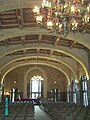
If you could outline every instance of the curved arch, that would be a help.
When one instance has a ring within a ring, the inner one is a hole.
[[[17,29],[17,28],[10,30],[6,31],[8,30],[3,30],[3,33],[1,30],[1,35],[0,35],[2,39],[6,40],[5,39],[6,37],[6,39],[10,37],[11,39],[11,36],[17,36],[21,34],[22,35],[26,35],[27,33],[30,34],[44,34],[58,36],[61,36],[56,34],[57,33],[49,33],[45,30],[41,31],[43,30],[38,28],[38,32],[36,29],[38,27],[34,27],[32,28],[25,28],[22,30]],[[90,42],[89,37],[90,35],[85,34],[84,36],[83,34],[83,38],[79,33],[78,36],[78,37],[75,35],[70,34],[67,38],[72,39],[72,40],[80,43],[84,45],[89,49],[90,49]],[[3,10],[2,9],[2,7],[0,9],[1,11],[5,11],[8,9],[8,10],[11,9],[12,9],[12,5],[13,5],[15,6],[13,8],[15,9],[20,8],[24,8],[24,5],[26,8],[26,4],[24,4],[22,5],[20,1],[20,4],[17,0],[17,2],[14,3],[16,4],[13,4],[11,1],[8,5],[10,6],[7,8],[7,6],[4,7],[3,5],[5,5],[5,4],[2,4],[3,7]],[[86,67],[82,65],[84,64],[81,64],[83,67],[86,73],[88,80],[89,78],[88,74],[87,69],[84,68]],[[29,7],[33,7],[32,6],[31,4],[34,2],[32,1],[30,1],[30,5]],[[87,40],[87,43],[84,41]],[[42,0],[40,0],[39,4],[41,1]],[[25,1],[21,2],[24,3],[24,2]],[[28,7],[28,3],[27,6]]]
[[[55,33],[49,33],[46,29],[42,29],[37,27],[25,27],[24,29],[20,30],[18,29],[20,28],[15,28],[6,30],[2,30],[0,34],[0,41],[5,40],[9,38],[14,37],[26,35],[31,35],[35,34],[40,35],[49,35],[59,37],[60,37],[62,36]],[[83,35],[78,34],[80,33],[74,34],[71,33],[66,37],[71,40],[79,43],[85,46],[89,49],[90,49],[90,43],[89,39],[90,35],[87,34]],[[87,39],[87,43],[86,41]]]
[[[28,75],[32,70],[36,70],[36,68],[34,67],[30,68],[26,71],[26,72],[24,76],[24,81],[23,88],[24,88],[23,92],[24,92],[23,96],[24,98],[27,97],[27,79]],[[44,98],[47,98],[47,77],[44,71],[39,67],[38,66],[38,70],[42,72],[44,79]]]
[[[66,61],[63,61],[57,58],[57,60],[54,56],[54,58],[50,58],[49,56],[40,56],[40,55],[37,57],[42,58],[49,59],[50,60],[57,61],[57,62],[62,64],[67,67],[67,68],[71,70],[77,80],[77,76],[75,71],[72,67],[71,65],[70,67],[70,64],[64,62]],[[20,59],[20,57],[15,59],[15,58],[11,61],[5,64],[1,69],[1,70],[8,66],[10,64],[14,62],[18,62],[16,61],[19,60],[30,58],[36,58],[36,56],[28,56],[30,57],[26,56],[25,57],[21,57]]]
[[[31,67],[33,68],[29,68],[26,73],[25,76],[26,79],[27,77],[30,71],[31,73],[32,70],[36,70],[36,67]],[[47,77],[44,71],[43,72],[43,68],[42,70],[39,66],[38,69],[38,70],[41,71],[42,75],[43,73],[43,77],[47,79]]]
[[[14,66],[5,72],[2,77],[1,84],[2,84],[5,77],[7,73],[16,68],[17,67],[21,67],[19,66],[30,64],[34,64],[32,63],[23,63],[21,64],[16,65],[18,66]],[[70,85],[70,79],[67,73],[64,73],[66,72],[61,69],[56,67],[56,66],[46,63],[46,64],[44,62],[44,66],[45,65],[55,68],[62,72],[66,77],[68,82],[68,85]],[[35,64],[37,64],[36,61]],[[40,62],[39,64],[41,64]],[[43,65],[43,64],[42,64],[42,65]]]
[[[14,1],[16,2],[12,2],[11,0],[8,0],[8,2],[6,1],[5,3],[5,1],[0,3],[0,11],[14,10],[12,9],[16,10],[15,9],[30,8],[34,8],[34,7],[37,3],[37,6],[41,6],[42,1],[40,0],[38,0],[38,3],[37,1],[33,2],[33,0],[28,1],[30,0],[23,1],[25,0],[20,0],[20,2],[17,0]],[[89,50],[90,48],[90,43],[89,39],[90,35],[86,34],[85,33],[82,38],[82,35],[77,33],[77,35],[75,33],[75,35],[71,33],[70,33],[68,37],[66,37],[75,41],[77,41],[84,45],[88,47]],[[15,30],[15,32],[16,32],[18,31],[14,29],[14,30],[14,32],[13,30],[11,30],[11,35],[13,33],[13,35]],[[5,34],[2,36],[6,35],[7,37],[7,34]],[[88,43],[85,42],[86,39]],[[46,32],[47,33],[45,30],[43,33]],[[54,34],[56,33],[52,33],[52,35]],[[39,33],[42,33],[42,29],[41,32]],[[35,29],[34,33],[36,31]],[[78,35],[78,37],[76,36]]]
[[[41,43],[40,45],[36,44],[34,46],[32,45],[32,47],[26,49],[32,49],[33,48],[33,49],[38,49],[39,48],[39,49],[49,49],[49,50],[53,50],[58,52],[61,52],[65,54],[68,55],[80,63],[85,71],[87,78],[89,79],[88,71],[85,65],[80,59],[81,59],[74,55],[70,51],[69,52],[65,50],[62,49],[60,49],[57,47],[57,48],[53,48],[51,45],[49,48],[47,47],[47,45],[44,45],[44,47],[42,47]],[[15,51],[18,51],[18,50],[15,50]],[[36,47],[37,46],[37,47]],[[19,49],[20,50],[20,49]],[[22,49],[21,49],[22,50]]]

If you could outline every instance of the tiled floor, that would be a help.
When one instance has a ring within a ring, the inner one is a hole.
[[[35,106],[35,120],[51,120],[47,114],[42,110],[38,107],[40,106]]]

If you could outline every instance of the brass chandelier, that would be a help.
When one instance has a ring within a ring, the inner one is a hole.
[[[43,0],[43,3],[42,1],[41,7],[35,6],[33,10],[34,14],[37,24],[38,27],[39,25],[39,27],[47,29],[50,32],[56,32],[56,33],[64,36],[65,37],[71,32],[75,33],[79,32],[81,33],[85,32],[90,31],[90,0],[52,0],[52,2],[49,2],[45,0]]]

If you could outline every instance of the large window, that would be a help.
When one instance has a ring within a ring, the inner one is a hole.
[[[87,87],[87,82],[88,81],[84,80],[82,82],[82,90],[83,94],[82,92],[83,96],[83,105],[88,106],[88,97],[87,92],[88,88]]]
[[[73,80],[72,83],[72,87],[73,99],[73,103],[77,103],[77,101],[78,95],[77,97],[78,87],[77,85],[78,81],[77,80]]]
[[[38,76],[34,76],[31,78],[30,85],[30,97],[32,98],[36,98],[41,97],[41,81],[44,79],[42,77],[37,75]]]

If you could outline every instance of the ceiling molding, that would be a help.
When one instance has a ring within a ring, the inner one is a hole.
[[[53,37],[63,37],[55,33],[49,33],[47,30],[36,27],[27,27],[21,30],[17,28],[9,29],[1,30],[0,33],[0,41],[1,41],[5,40],[9,38],[21,36],[28,35],[36,35],[34,34],[39,35],[51,35]],[[82,35],[79,33],[73,34],[71,33],[66,37],[69,41],[70,40],[74,41],[83,45],[89,49],[90,49],[90,42],[89,37],[90,39],[90,34],[86,34]]]

